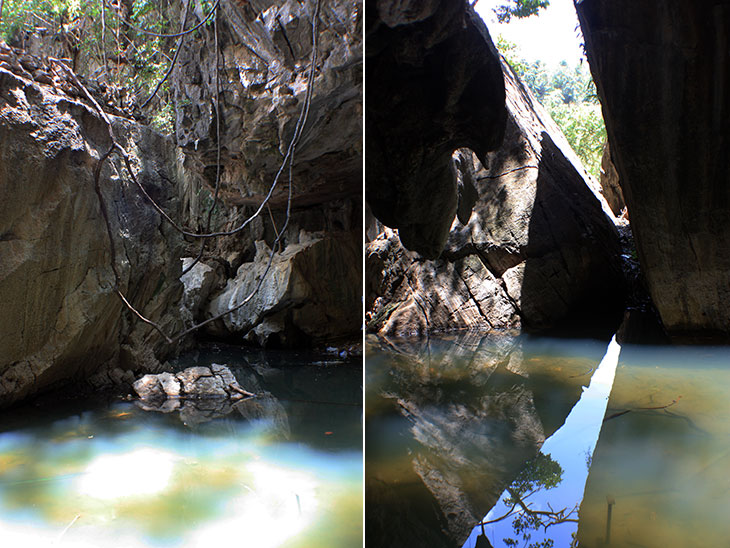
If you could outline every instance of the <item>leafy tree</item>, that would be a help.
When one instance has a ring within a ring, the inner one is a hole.
[[[606,132],[596,88],[586,64],[582,63],[573,68],[565,60],[552,69],[540,60],[530,62],[521,57],[518,46],[498,36],[497,47],[522,80],[546,109],[563,132],[572,148],[581,160],[587,171],[597,179],[600,175],[600,167],[603,145],[606,139]]]
[[[179,4],[166,0],[1,0],[2,4],[0,23],[0,38],[12,45],[23,47],[27,36],[34,34],[42,35],[46,44],[60,43],[70,54],[72,66],[77,73],[96,82],[106,89],[118,107],[129,109],[134,104],[147,97],[167,72],[177,42],[172,38],[147,34],[137,29],[160,34],[177,33]],[[144,111],[151,123],[164,132],[172,132],[172,111],[170,91],[165,83],[158,94],[159,101]],[[204,12],[210,11],[210,1],[198,0]]]
[[[497,18],[500,23],[506,23],[510,21],[512,17],[522,18],[537,14],[540,9],[546,8],[549,4],[549,0],[509,0],[509,2],[494,9]]]

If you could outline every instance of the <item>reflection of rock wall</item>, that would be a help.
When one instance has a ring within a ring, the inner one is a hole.
[[[17,62],[7,61],[15,56],[9,49],[0,64],[0,306],[0,398],[3,406],[60,382],[97,374],[94,382],[120,381],[126,374],[115,366],[134,369],[156,366],[155,357],[170,351],[155,330],[130,316],[116,293],[109,236],[93,181],[97,160],[111,148],[106,125],[87,103],[60,90],[75,91],[70,81],[56,87],[32,81]],[[99,190],[107,209],[121,291],[146,316],[173,333],[181,327],[175,313],[181,290],[179,253],[182,242],[132,185],[118,156],[112,155],[101,172]],[[116,139],[126,146],[139,179],[151,195],[175,217],[178,206],[177,193],[170,180],[182,177],[172,143],[146,128],[123,118],[113,118]],[[51,71],[42,60],[28,57],[22,63],[39,75]]]
[[[580,394],[580,384],[564,379],[560,386],[571,386],[558,410],[552,404],[541,409],[536,406],[536,394],[529,378],[532,371],[542,369],[531,362],[524,363],[520,343],[514,338],[484,338],[471,335],[450,340],[447,351],[437,343],[390,339],[381,343],[387,354],[373,345],[368,349],[368,385],[366,393],[366,514],[366,537],[368,546],[461,546],[474,526],[492,507],[526,461],[535,456],[544,439],[553,432],[544,430],[543,419],[554,428],[560,425]],[[572,375],[575,370],[587,371],[586,363],[557,362]],[[558,411],[560,418],[552,417]]]
[[[486,154],[483,164],[462,150],[456,160],[463,201],[467,200],[472,183],[479,195],[470,214],[470,202],[453,224],[440,260],[424,260],[402,248],[395,233],[387,229],[367,245],[366,267],[368,280],[366,303],[372,330],[390,334],[421,333],[463,328],[498,329],[523,326],[546,327],[581,316],[581,322],[621,311],[623,299],[623,278],[621,272],[619,238],[607,205],[592,189],[587,175],[557,126],[505,62],[503,66],[509,117],[504,142],[498,150]]]

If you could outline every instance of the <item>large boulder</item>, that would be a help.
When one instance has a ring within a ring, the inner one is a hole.
[[[367,278],[366,301],[371,330],[389,334],[421,333],[454,329],[501,329],[518,327],[547,328],[571,320],[584,324],[592,318],[616,314],[619,321],[624,291],[619,237],[607,204],[592,187],[588,176],[558,127],[504,61],[508,119],[504,144],[497,150],[486,155],[481,163],[471,151],[461,150],[454,157],[454,168],[459,174],[454,183],[469,191],[461,193],[465,200],[471,194],[476,202],[460,211],[451,228],[445,248],[439,260],[425,260],[404,249],[394,232],[386,229],[366,247]]]
[[[118,287],[140,312],[172,333],[181,327],[176,312],[182,287],[179,281],[181,239],[150,206],[130,180],[120,156],[112,155],[105,163],[95,192],[94,172],[100,157],[107,153],[111,145],[106,124],[68,77],[36,58],[24,57],[0,42],[0,246],[0,405],[4,406],[63,381],[93,377],[98,384],[124,378],[123,370],[155,367],[155,359],[172,350],[155,330],[128,312],[116,292],[118,272]],[[177,215],[176,189],[170,181],[182,178],[174,144],[149,129],[124,118],[112,117],[116,139],[129,150],[131,162],[143,187],[173,216]]]
[[[686,0],[658,3],[646,0],[583,0],[576,4],[591,69],[601,99],[611,150],[630,215],[638,253],[650,293],[667,331],[676,335],[717,335],[726,340],[730,335],[730,187],[730,133],[727,122],[730,111],[730,59],[727,54],[730,29],[730,5],[726,2],[705,3]]]
[[[501,144],[505,126],[504,87],[498,54],[480,17],[463,0],[400,1],[367,0],[366,78],[368,83],[366,103],[366,197],[373,214],[387,226],[398,229],[400,238],[405,247],[429,258],[435,258],[441,253],[457,209],[459,190],[452,174],[451,157],[455,149],[468,146],[480,159]]]
[[[236,276],[229,280],[225,288],[211,299],[206,311],[207,318],[212,318],[232,308],[236,309],[209,326],[209,332],[218,336],[244,338],[265,345],[273,344],[291,346],[314,340],[322,341],[352,334],[358,331],[362,324],[361,314],[353,313],[361,308],[361,276],[360,264],[361,250],[348,238],[337,238],[330,235],[301,232],[298,243],[292,243],[271,259],[271,251],[263,241],[257,242],[257,253],[253,261],[242,264]],[[252,298],[242,306],[243,301],[253,294]]]

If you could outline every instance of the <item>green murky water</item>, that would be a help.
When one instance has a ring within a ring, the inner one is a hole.
[[[3,416],[0,438],[0,538],[3,546],[134,547],[206,547],[245,541],[247,547],[356,547],[362,544],[362,370],[357,363],[344,364],[311,354],[241,352],[223,348],[184,357],[176,366],[216,363],[229,365],[243,385],[270,394],[253,405],[236,408],[224,416],[145,412],[132,402],[89,403],[20,410]]]
[[[609,341],[572,340],[529,337],[486,337],[463,336],[431,341],[370,341],[366,363],[366,535],[368,546],[560,547],[730,547],[730,474],[730,349],[724,348],[688,347],[646,347],[609,345]]]

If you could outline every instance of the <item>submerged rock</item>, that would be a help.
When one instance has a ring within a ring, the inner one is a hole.
[[[730,203],[730,134],[727,121],[730,114],[730,58],[727,51],[730,32],[730,5],[727,1],[706,3],[687,0],[659,3],[643,0],[583,0],[576,5],[590,66],[601,102],[613,159],[628,206],[639,259],[652,297],[665,328],[672,334],[716,335],[726,340],[730,337]]]
[[[153,328],[128,313],[116,291],[116,269],[119,288],[142,314],[172,333],[182,326],[177,313],[181,293],[179,252],[183,241],[148,203],[130,179],[119,155],[111,154],[101,172],[97,194],[94,182],[94,170],[111,145],[106,124],[68,76],[41,59],[23,55],[0,42],[0,212],[0,407],[68,380],[96,377],[101,383],[124,377],[123,371],[154,367],[171,348]],[[177,189],[171,181],[184,177],[173,142],[126,118],[111,116],[115,137],[129,151],[131,164],[142,185],[173,217],[178,215]]]
[[[619,322],[625,290],[621,264],[621,247],[611,211],[600,195],[595,191],[582,165],[555,123],[504,61],[503,65],[508,113],[505,141],[499,149],[486,155],[482,164],[470,151],[460,150],[453,160],[463,189],[475,188],[478,195],[470,214],[467,207],[453,223],[443,252],[438,260],[425,260],[403,248],[396,233],[387,229],[367,245],[366,258],[367,275],[366,302],[370,330],[390,335],[434,332],[455,329],[506,329],[523,327],[546,328],[580,316],[582,322],[616,313]],[[473,200],[474,192],[465,192],[463,200]]]

